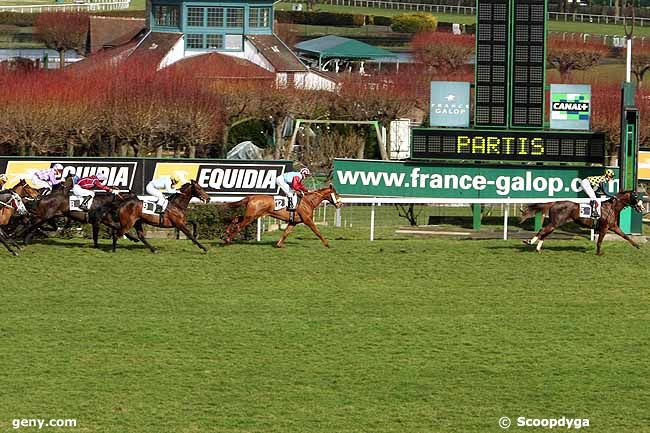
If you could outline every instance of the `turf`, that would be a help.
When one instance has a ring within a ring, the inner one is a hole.
[[[279,233],[265,234],[262,244],[247,243],[221,248],[212,243],[206,255],[186,241],[153,240],[162,252],[154,256],[139,246],[125,243],[117,254],[91,249],[85,240],[46,242],[27,247],[20,258],[5,257],[0,336],[0,387],[3,391],[0,419],[8,432],[13,418],[76,418],[79,426],[48,431],[67,432],[496,432],[500,416],[590,418],[590,432],[650,432],[649,349],[647,344],[650,304],[645,267],[650,257],[650,246],[638,251],[621,242],[607,242],[604,258],[593,257],[593,245],[586,240],[546,242],[547,250],[540,256],[514,241],[401,240],[339,240],[346,233],[329,228],[332,249],[327,250],[308,232],[300,228],[282,251],[271,248]]]

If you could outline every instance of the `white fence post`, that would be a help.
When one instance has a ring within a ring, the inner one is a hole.
[[[337,208],[335,213],[335,217],[334,226],[337,227],[341,227],[341,208]]]
[[[506,240],[508,239],[508,229],[509,209],[509,204],[505,204],[504,216],[503,239]]]
[[[257,218],[257,229],[256,238],[257,242],[259,242],[261,241],[262,223],[262,222],[261,218]]]
[[[375,218],[375,203],[371,203],[371,212],[370,231],[370,241],[374,241]]]

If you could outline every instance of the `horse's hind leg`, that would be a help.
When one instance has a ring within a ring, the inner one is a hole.
[[[251,223],[255,219],[249,216],[244,216],[243,218],[237,217],[231,224],[226,231],[228,234],[226,239],[224,242],[227,244],[231,243],[233,238],[242,230]],[[234,222],[238,221],[240,222]]]
[[[7,238],[5,233],[4,230],[0,229],[0,243],[2,243],[5,247],[12,255],[17,256],[19,255],[16,251],[12,250],[10,246],[6,243]]]
[[[288,224],[282,235],[280,239],[276,244],[277,249],[278,248],[282,248],[284,247],[284,243],[286,239],[293,230],[297,224],[293,223],[289,223],[291,224]]]
[[[549,223],[549,224],[541,229],[536,236],[533,237],[530,242],[531,245],[538,241],[537,245],[536,250],[539,254],[541,252],[542,246],[546,237],[552,233],[556,228],[556,227],[553,223]]]

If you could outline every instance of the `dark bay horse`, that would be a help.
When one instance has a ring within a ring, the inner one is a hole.
[[[129,200],[122,204],[118,210],[118,214],[120,229],[117,234],[118,237],[128,232],[131,228],[135,226],[138,238],[154,253],[158,251],[145,239],[142,223],[157,227],[166,228],[177,228],[187,236],[196,245],[207,253],[207,248],[200,244],[195,237],[190,231],[187,226],[186,212],[190,201],[194,197],[199,199],[205,203],[209,202],[209,197],[203,189],[196,181],[192,180],[181,187],[179,192],[169,197],[167,207],[163,214],[159,215],[153,215],[142,212],[143,202],[135,199]],[[113,239],[113,251],[116,251],[116,236]]]
[[[21,249],[12,238],[8,236],[3,228],[8,224],[15,213],[24,215],[28,212],[23,202],[23,198],[28,199],[32,199],[38,196],[39,192],[27,184],[23,178],[15,186],[7,190],[0,191],[0,241],[10,253],[17,257],[18,253],[9,246],[9,243],[17,249]]]
[[[134,193],[129,192],[116,195],[105,193],[99,193],[95,195],[89,212],[70,210],[69,204],[69,193],[72,186],[72,179],[68,178],[60,187],[53,189],[51,193],[42,197],[30,210],[33,218],[24,231],[25,235],[24,243],[29,244],[35,231],[46,223],[50,223],[56,218],[65,217],[78,222],[91,224],[93,228],[93,245],[98,248],[98,236],[100,224],[104,224],[115,230],[120,229],[112,218],[112,214],[123,201],[137,197]],[[138,240],[127,234],[132,241]]]
[[[231,223],[226,230],[224,244],[230,244],[234,236],[247,226],[258,218],[266,216],[271,216],[282,221],[289,222],[290,216],[288,209],[275,210],[275,203],[274,196],[265,195],[249,196],[240,201],[228,204],[229,207],[244,207],[244,214],[233,219]],[[288,224],[276,246],[282,248],[287,237],[293,230],[297,224],[304,223],[312,230],[321,241],[325,247],[329,247],[329,243],[321,234],[313,220],[313,210],[326,200],[333,204],[336,208],[340,208],[342,204],[339,195],[331,184],[328,187],[305,193],[296,209],[294,221]]]
[[[571,221],[575,222],[581,226],[598,230],[598,237],[596,255],[602,255],[601,244],[606,233],[610,230],[622,237],[635,247],[641,247],[622,231],[618,225],[619,215],[625,207],[630,206],[638,212],[643,212],[642,202],[634,191],[619,192],[615,197],[603,202],[601,208],[601,215],[595,227],[592,218],[580,218],[579,204],[571,201],[561,201],[549,203],[529,205],[522,210],[521,223],[539,212],[548,213],[550,222],[545,226],[531,239],[523,242],[529,245],[533,245],[538,242],[536,249],[540,253],[544,241],[555,229]]]

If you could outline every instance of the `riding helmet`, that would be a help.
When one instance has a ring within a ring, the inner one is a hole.
[[[304,177],[310,176],[311,174],[310,170],[306,167],[304,167],[300,169],[300,174]]]
[[[605,172],[605,176],[612,178],[614,177],[614,171],[610,169],[607,169]]]

